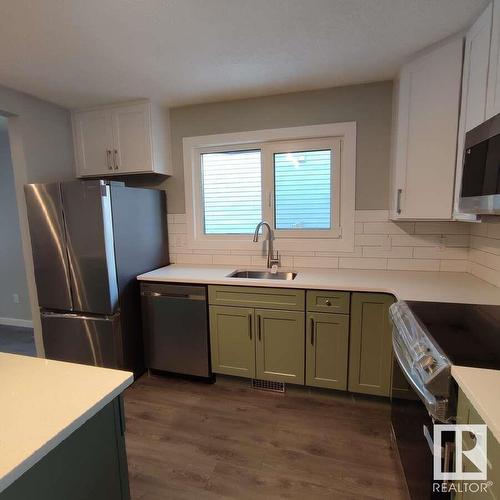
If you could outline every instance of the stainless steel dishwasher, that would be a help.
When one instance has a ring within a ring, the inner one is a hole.
[[[141,298],[145,357],[146,367],[150,369],[208,378],[212,378],[210,363],[206,292],[206,288],[202,286],[176,285],[156,283],[141,282]]]

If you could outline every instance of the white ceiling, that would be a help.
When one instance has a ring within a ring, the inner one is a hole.
[[[148,97],[172,106],[211,101],[272,94],[388,79],[393,77],[399,64],[412,53],[468,26],[489,0],[42,0],[0,0],[0,83],[68,107],[84,106],[142,97]]]

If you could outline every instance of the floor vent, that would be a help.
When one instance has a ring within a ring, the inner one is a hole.
[[[273,392],[281,393],[285,393],[285,382],[280,382],[272,381],[257,379],[252,379],[252,388],[258,390]]]

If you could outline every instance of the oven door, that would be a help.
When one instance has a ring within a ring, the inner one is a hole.
[[[426,407],[412,387],[407,382],[395,358],[394,358],[392,379],[393,379],[391,398],[391,420],[394,444],[397,450],[404,475],[411,500],[446,499],[452,498],[449,494],[433,492],[433,421]]]

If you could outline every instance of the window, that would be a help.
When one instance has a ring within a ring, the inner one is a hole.
[[[260,150],[251,150],[249,151],[229,151],[206,153],[201,154],[202,191],[204,212],[204,234],[245,234],[252,233],[257,225],[262,219],[261,182],[261,155]]]
[[[288,229],[331,229],[331,194],[332,190],[331,181],[331,150],[274,153],[274,182],[275,204],[275,226],[277,230]]]
[[[324,125],[190,138],[184,139],[185,175],[188,243],[197,248],[250,248],[252,244],[251,236],[260,220],[266,220],[273,226],[277,247],[294,249],[348,250],[353,247],[354,232],[355,124]],[[326,131],[338,132],[327,136]],[[309,130],[311,136],[305,139]]]

